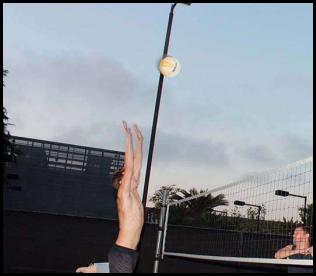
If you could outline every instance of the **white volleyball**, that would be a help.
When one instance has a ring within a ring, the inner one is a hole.
[[[166,57],[162,59],[161,60],[159,66],[160,72],[166,77],[172,77],[177,76],[181,69],[181,66],[179,62],[176,58],[169,56]]]

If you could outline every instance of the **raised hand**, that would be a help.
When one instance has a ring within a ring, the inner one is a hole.
[[[122,123],[123,129],[127,137],[131,138],[131,131],[129,127],[128,129],[127,122],[126,121],[122,121]]]
[[[308,248],[305,252],[306,255],[310,255],[313,256],[313,246],[312,246]]]
[[[143,137],[141,132],[136,124],[133,125],[134,131],[138,142],[139,141],[143,141]]]

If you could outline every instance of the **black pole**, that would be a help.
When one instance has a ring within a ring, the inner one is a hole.
[[[307,196],[296,195],[294,194],[289,194],[289,196],[300,197],[300,198],[304,198],[304,213],[303,220],[303,224],[306,225],[307,221],[306,222],[307,218],[306,219],[307,211]]]
[[[304,200],[304,221],[303,222],[305,227],[307,223],[306,219],[307,220],[306,216],[307,210],[307,198],[305,195]]]
[[[168,190],[164,190],[163,193],[162,207],[161,207],[159,224],[158,231],[158,236],[156,246],[155,258],[154,267],[154,273],[158,273],[159,266],[159,262],[160,262],[162,256],[161,255],[162,239],[163,235],[166,216],[166,205],[168,197]]]
[[[260,218],[261,206],[258,206],[258,210],[257,223],[257,232],[259,232],[259,228]]]
[[[155,107],[151,135],[147,164],[145,179],[142,203],[143,201],[143,206],[146,207],[148,188],[149,183],[150,175],[152,160],[156,131],[158,118],[160,103],[161,96],[163,84],[164,77],[160,72],[160,75],[157,94]],[[167,56],[172,25],[173,17],[173,11],[176,5],[176,3],[172,4],[169,16],[167,31],[165,41],[164,49],[163,53],[163,57]]]

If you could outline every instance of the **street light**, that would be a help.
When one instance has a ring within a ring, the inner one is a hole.
[[[260,215],[261,209],[262,207],[258,205],[255,205],[246,203],[243,201],[236,200],[235,202],[234,200],[234,205],[243,206],[245,205],[254,207],[258,208],[257,223],[257,233],[259,230],[259,225]]]
[[[152,129],[148,155],[146,173],[142,201],[145,208],[146,206],[147,198],[150,175],[152,159],[153,152],[156,132],[158,118],[160,102],[163,84],[164,77],[160,72],[160,75],[157,94],[155,107],[153,121]],[[171,10],[170,10],[168,23],[166,35],[164,48],[163,53],[163,57],[167,56],[171,31],[172,24],[173,18],[173,13],[175,6],[176,8],[177,3],[175,3],[171,5]],[[186,5],[191,5],[191,3],[180,3]]]
[[[306,225],[306,218],[307,206],[306,208],[307,202],[307,196],[303,196],[299,195],[291,194],[287,191],[280,190],[276,190],[275,193],[275,195],[280,196],[286,197],[289,196],[304,198],[304,211],[303,224]]]

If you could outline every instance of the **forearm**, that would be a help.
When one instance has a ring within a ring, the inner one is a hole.
[[[130,138],[128,136],[126,139],[126,144],[124,162],[124,173],[123,177],[121,181],[120,188],[118,191],[118,197],[120,197],[120,195],[125,194],[128,190],[128,193],[131,189],[131,183],[133,176],[133,167],[134,165],[132,143]]]
[[[275,254],[275,258],[279,259],[283,259],[296,254],[300,254],[300,251],[299,250],[283,249],[281,250],[280,250]]]
[[[126,138],[125,147],[124,165],[125,169],[131,170],[132,171],[134,167],[133,147],[132,144],[132,139],[130,136]]]
[[[142,141],[137,141],[136,146],[134,158],[133,171],[134,178],[136,182],[139,182],[140,175],[141,171],[142,163],[142,155],[143,157],[142,148]]]

